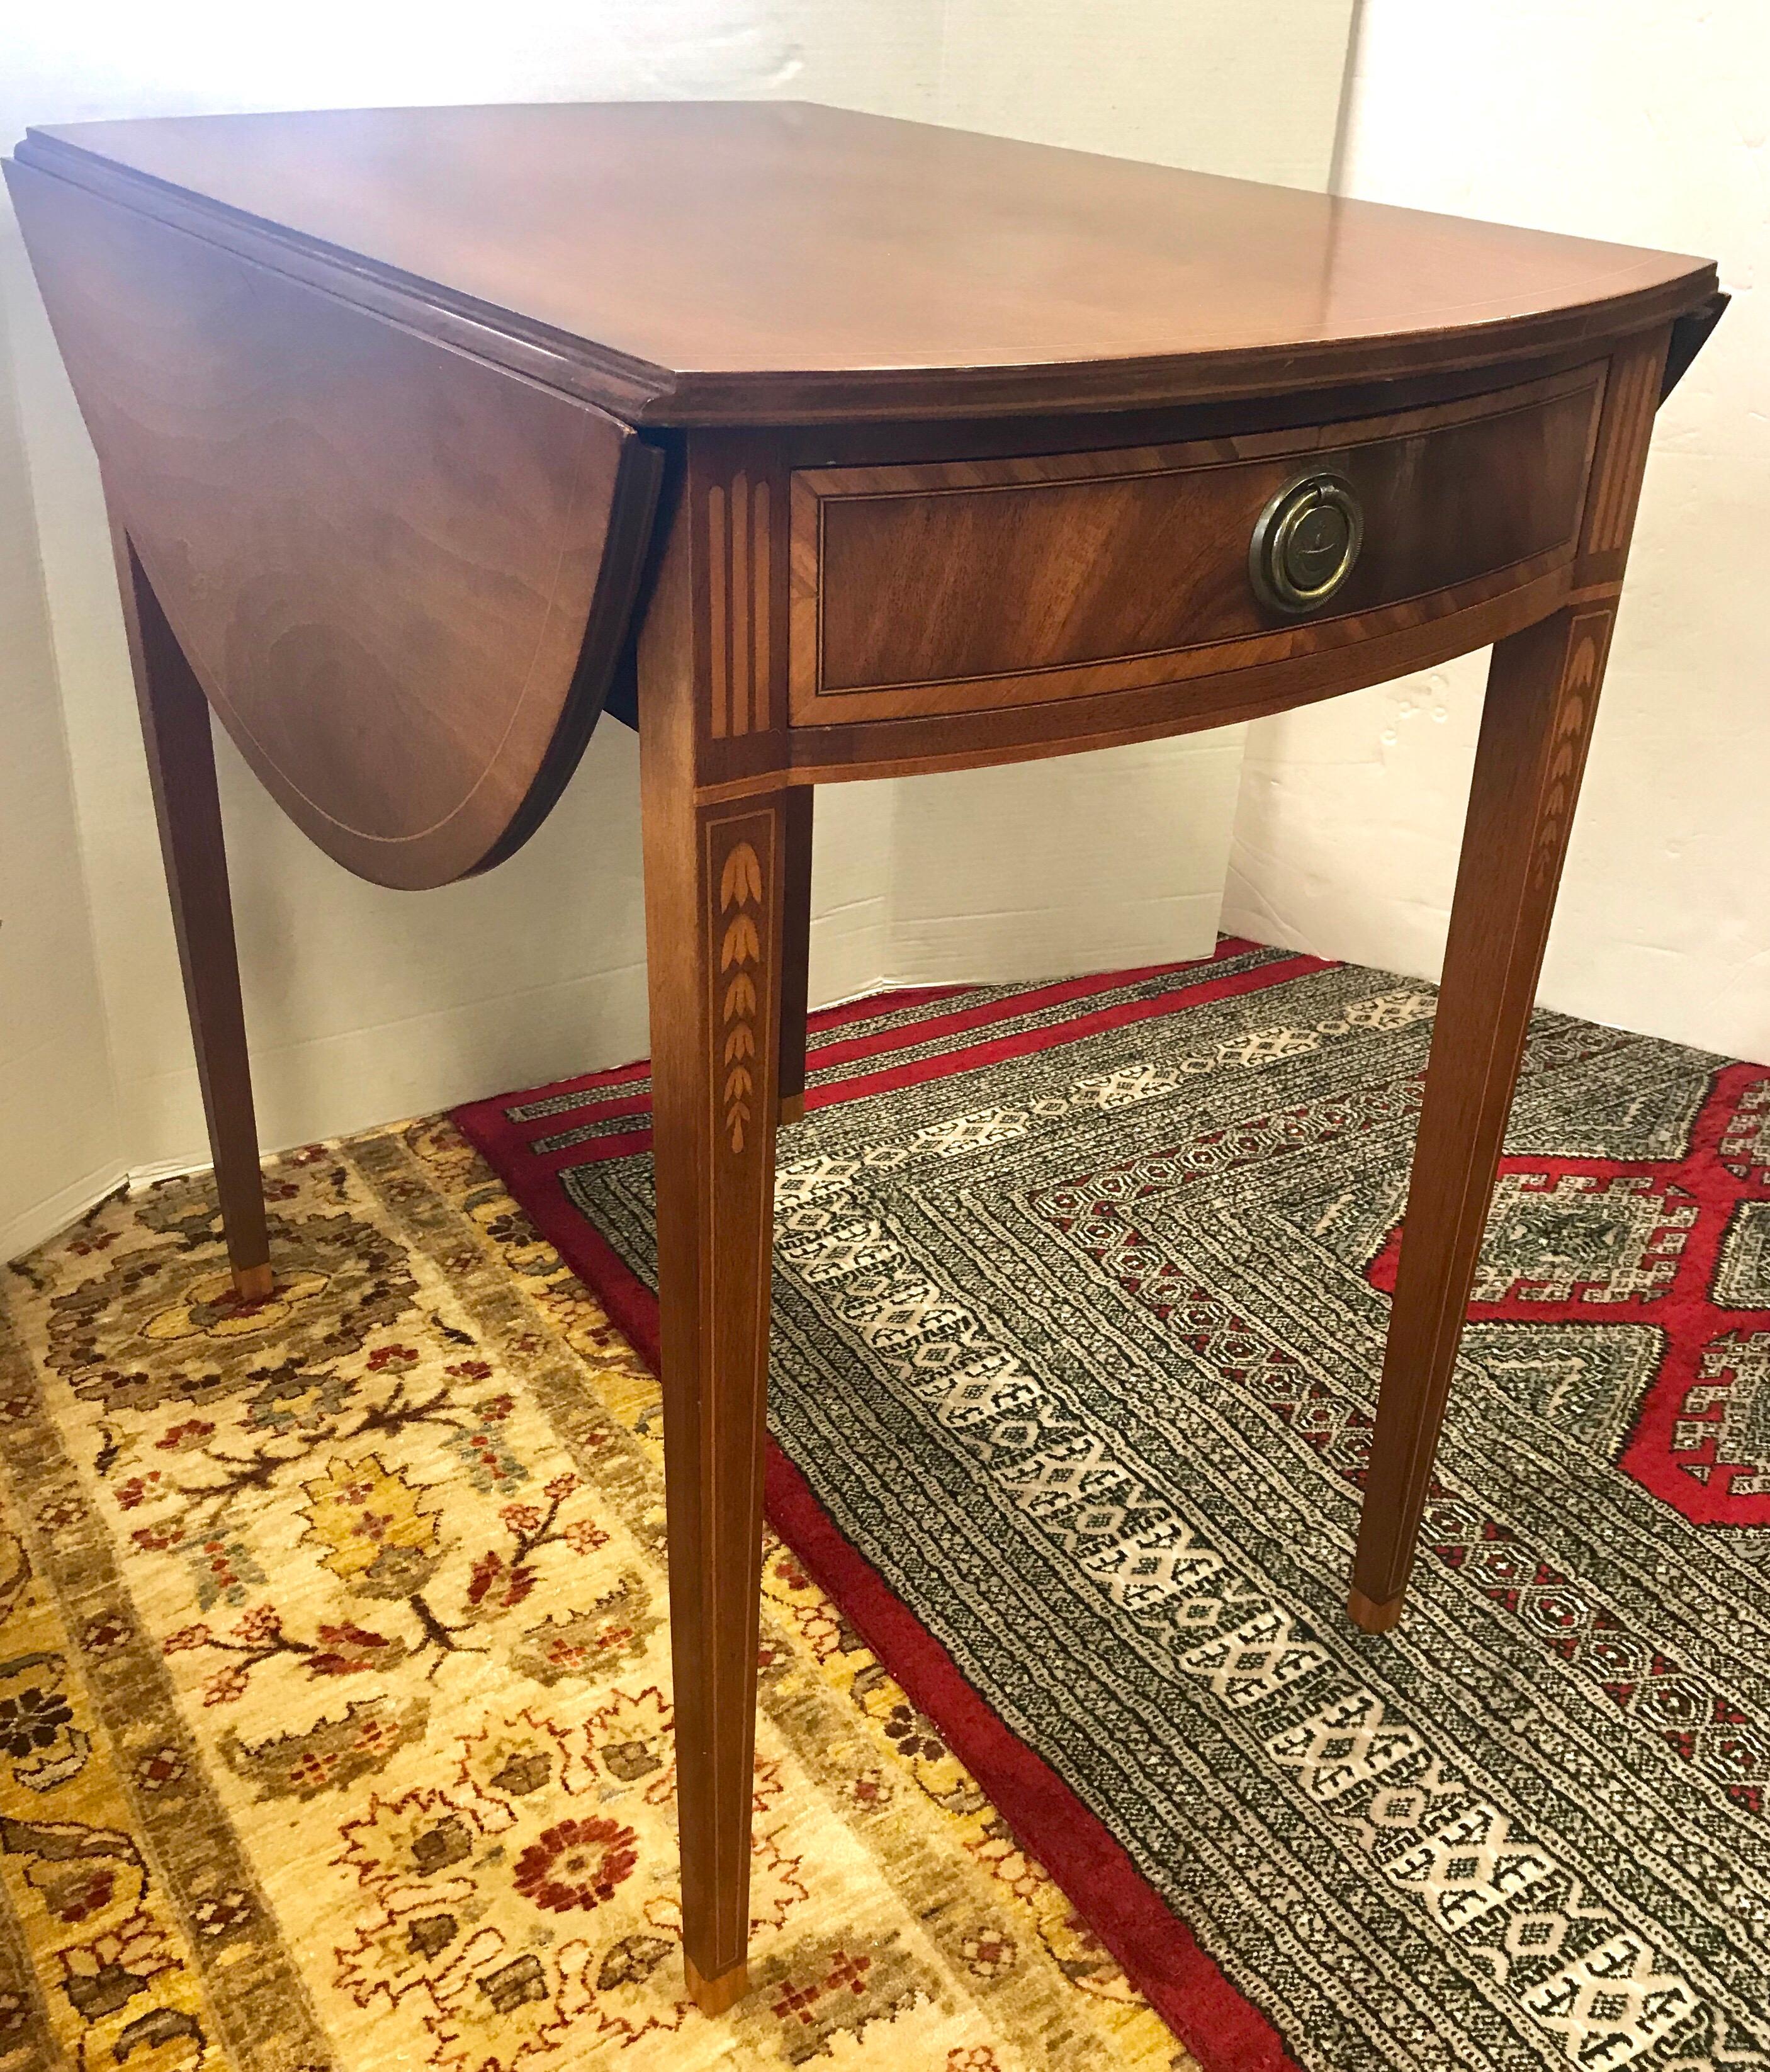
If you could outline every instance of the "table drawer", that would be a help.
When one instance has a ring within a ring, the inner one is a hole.
[[[1250,437],[1037,457],[799,470],[792,475],[789,676],[792,723],[800,726],[988,709],[1130,689],[1316,652],[1459,609],[1537,578],[1573,557],[1605,377],[1596,364],[1521,387],[1394,417]],[[1249,551],[1257,525],[1292,485],[1316,476],[1335,479],[1363,528],[1353,569],[1331,598],[1316,606],[1259,594]]]

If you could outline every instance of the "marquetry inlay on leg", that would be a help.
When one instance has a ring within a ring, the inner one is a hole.
[[[717,1010],[711,1018],[725,1140],[733,1155],[741,1154],[754,1130],[763,1078],[758,1034],[764,1011],[758,986],[774,946],[764,939],[772,925],[770,903],[765,897],[765,866],[773,877],[775,817],[771,814],[708,822],[708,886],[717,886],[717,909],[711,923],[718,944],[716,970],[709,968]]]

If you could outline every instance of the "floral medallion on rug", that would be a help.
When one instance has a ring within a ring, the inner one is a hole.
[[[852,1005],[814,1018],[808,1114],[779,1143],[769,1496],[771,1519],[1152,2000],[1209,2067],[1293,2060],[1317,2072],[1719,2071],[1770,2062],[1770,1071],[1550,1014],[1534,1025],[1403,1627],[1386,1638],[1357,1633],[1343,1610],[1434,997],[1425,985],[1230,941],[1203,963],[1033,989],[943,990]],[[655,1351],[653,1203],[643,1066],[475,1105],[457,1120],[642,1351]]]
[[[857,2072],[1168,2072],[1188,2061],[1105,1949],[795,1556],[770,1540],[766,1560],[753,1893],[756,1990],[729,2016],[709,2021],[683,1997],[657,1388],[607,1318],[451,1125],[437,1120],[297,1153],[269,1168],[276,1292],[252,1306],[234,1299],[207,1178],[113,1200],[7,1272],[0,1350],[0,2072],[704,2072],[829,2065]]]

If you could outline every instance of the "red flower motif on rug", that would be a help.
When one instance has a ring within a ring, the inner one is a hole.
[[[554,1913],[590,1910],[608,1901],[638,1864],[636,1839],[632,1830],[601,1818],[568,1819],[548,1829],[517,1857],[513,1875],[515,1889],[539,1907]]]

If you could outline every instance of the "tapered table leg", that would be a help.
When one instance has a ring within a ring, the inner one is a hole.
[[[804,1114],[810,914],[813,830],[813,789],[807,785],[786,793],[782,804],[785,840],[783,870],[783,972],[780,1025],[778,1116],[782,1124],[799,1121]]]
[[[1502,642],[1493,652],[1427,1078],[1349,1601],[1352,1618],[1370,1631],[1387,1630],[1398,1621],[1524,1044],[1602,676],[1614,606],[1610,602],[1560,613]]]
[[[750,1833],[775,1132],[784,953],[783,896],[791,804],[780,796],[697,807],[688,784],[669,782],[655,739],[643,733],[644,832],[669,1562],[685,1955],[690,1989],[704,2011],[720,2012],[746,1991]]]
[[[244,1299],[259,1300],[270,1293],[272,1278],[261,1173],[208,705],[127,537],[118,527],[114,541],[141,721],[226,1242],[236,1290]]]

